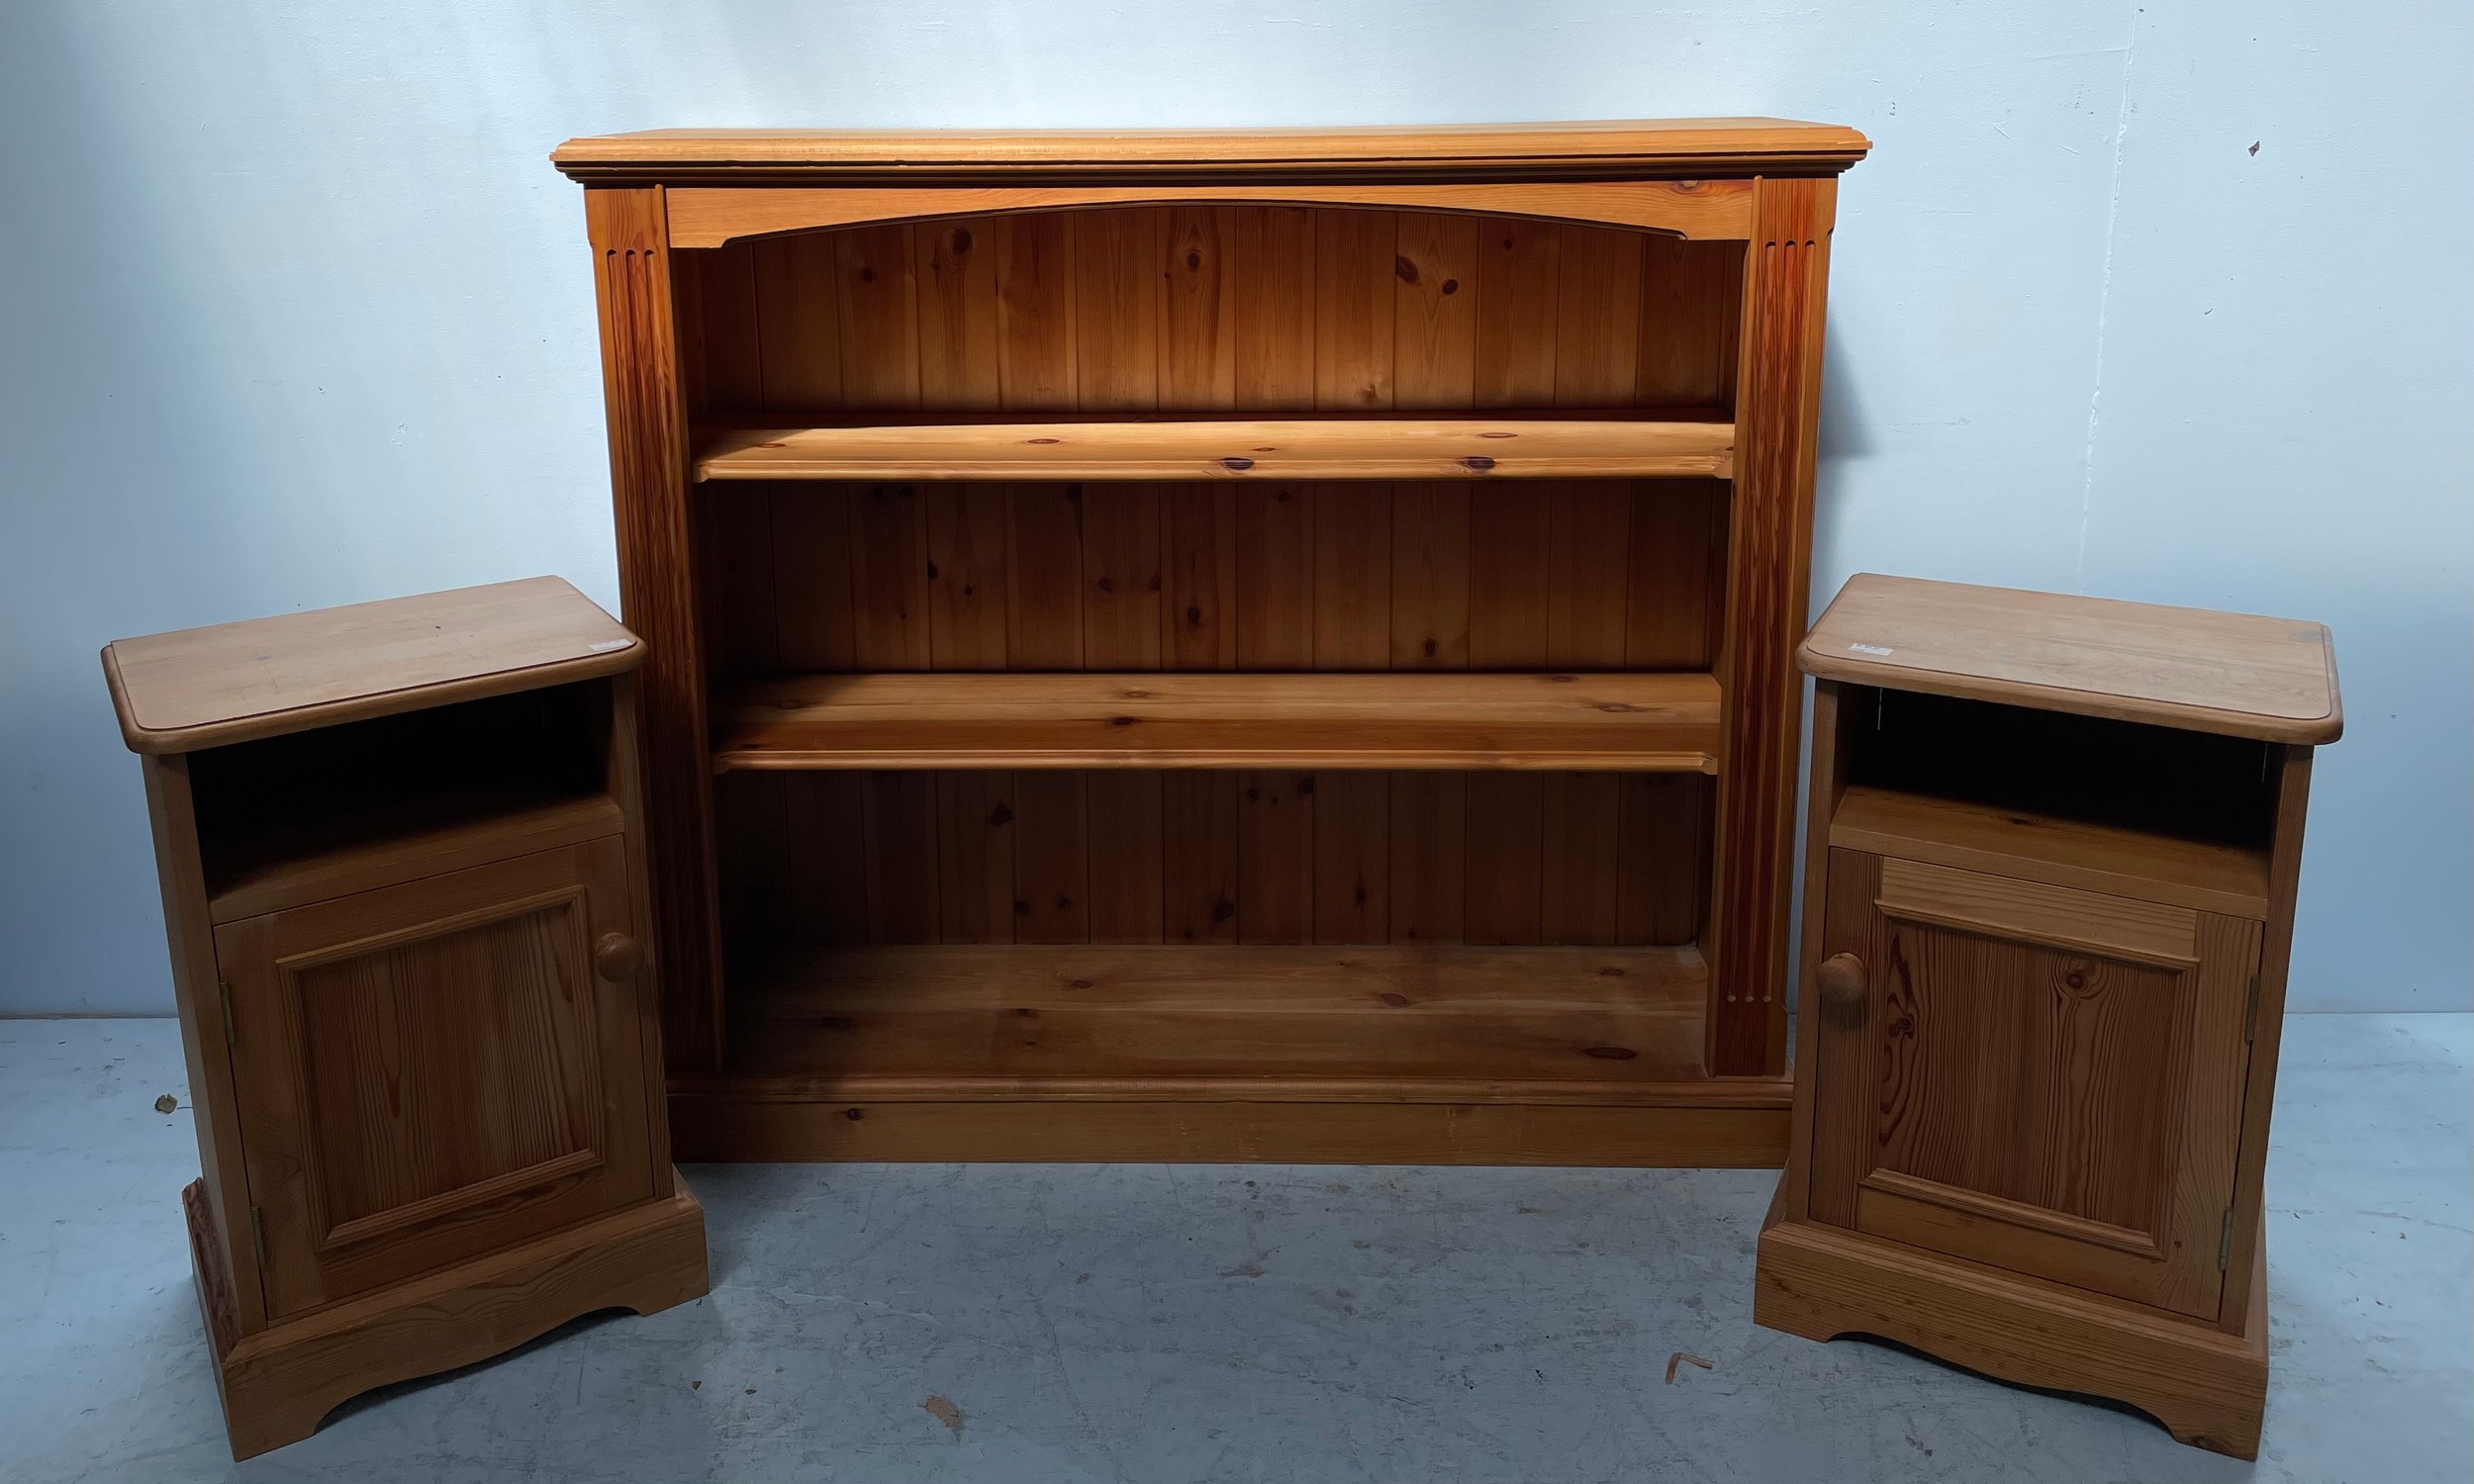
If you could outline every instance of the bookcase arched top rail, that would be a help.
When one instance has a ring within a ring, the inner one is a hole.
[[[1644,230],[1693,240],[1745,239],[1752,231],[1755,183],[1748,179],[1496,184],[1054,185],[979,187],[673,187],[666,192],[669,239],[675,248],[712,248],[742,238],[856,225],[1078,208],[1159,205],[1251,205],[1351,206],[1536,218]]]

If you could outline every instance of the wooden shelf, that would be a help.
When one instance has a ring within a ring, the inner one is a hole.
[[[2049,815],[1859,786],[1846,789],[1829,828],[1832,846],[2156,901],[2253,919],[2265,918],[2268,898],[2267,851],[2185,839]]]
[[[761,681],[716,695],[712,707],[714,769],[1203,768],[1525,769],[1714,773],[1721,740],[1719,687],[1703,673],[1246,673],[1040,674],[997,673],[800,675]]]
[[[697,480],[784,480],[1430,479],[1463,477],[1606,478],[1733,475],[1734,423],[1584,417],[1555,417],[1247,420],[982,422],[724,429],[710,432],[694,463]]]
[[[729,985],[734,1013],[730,1069],[714,1082],[734,1093],[865,1101],[993,1098],[1632,1103],[1712,1102],[1700,1068],[1708,972],[1695,948],[1072,946],[824,948],[782,954]],[[1765,1082],[1744,1090],[1754,1104],[1776,1096]]]
[[[205,856],[210,920],[219,924],[392,883],[617,834],[625,824],[619,806],[606,794],[537,798],[519,787],[434,794],[263,829],[235,839],[211,842]]]

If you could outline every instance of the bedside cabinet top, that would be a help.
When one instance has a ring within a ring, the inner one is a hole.
[[[2293,744],[2335,742],[2343,726],[2330,631],[2315,622],[1858,573],[1849,580],[1798,651],[1804,672],[1819,678]]]
[[[119,640],[104,647],[102,661],[126,743],[138,754],[173,754],[621,673],[642,663],[642,642],[560,577],[530,579]]]

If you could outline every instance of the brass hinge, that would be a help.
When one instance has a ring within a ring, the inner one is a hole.
[[[2252,974],[2248,981],[2243,1038],[2246,1045],[2254,1041],[2260,987],[2258,975]]]
[[[267,1260],[263,1216],[261,1207],[251,1204],[249,1210],[255,1258],[258,1267],[263,1269]]]
[[[232,988],[228,981],[219,980],[219,986],[224,1033],[228,1047],[237,1045],[237,1033]]]
[[[2222,1219],[2220,1247],[2217,1262],[2220,1272],[2225,1272],[2229,1269],[2235,1215],[2233,1208],[2228,1207]]]

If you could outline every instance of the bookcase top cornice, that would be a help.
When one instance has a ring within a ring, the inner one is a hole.
[[[671,129],[573,139],[558,146],[550,158],[569,177],[594,183],[884,181],[1039,176],[1081,177],[1248,178],[1487,177],[1540,179],[1839,173],[1865,155],[1870,141],[1854,128],[1768,118],[1710,118],[1405,127],[1113,131],[900,131]]]

